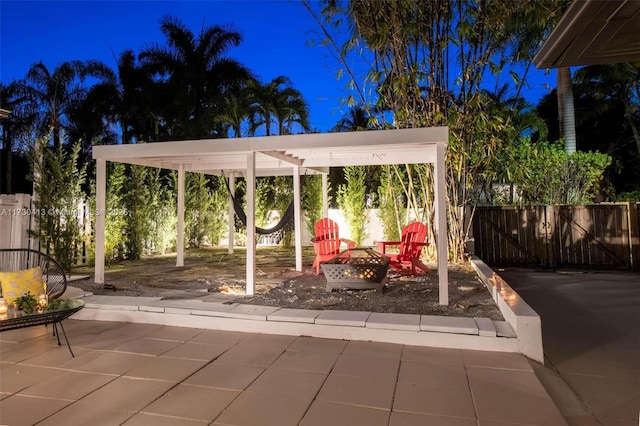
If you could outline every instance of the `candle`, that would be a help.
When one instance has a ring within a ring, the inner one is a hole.
[[[43,307],[47,305],[48,301],[48,296],[45,294],[40,294],[38,297],[38,305],[41,307]]]
[[[6,301],[2,298],[0,298],[0,314],[6,314],[7,312],[8,306]]]

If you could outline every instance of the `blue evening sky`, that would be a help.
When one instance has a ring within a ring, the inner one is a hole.
[[[244,37],[239,47],[231,49],[227,54],[245,65],[266,82],[279,75],[288,75],[296,89],[300,90],[310,106],[311,127],[326,133],[347,111],[343,101],[350,93],[346,89],[346,77],[338,82],[336,74],[340,66],[329,49],[319,45],[319,28],[302,4],[296,1],[282,0],[120,1],[60,1],[0,0],[0,81],[5,84],[23,78],[31,65],[41,60],[51,71],[62,62],[72,60],[100,60],[115,69],[117,56],[127,48],[137,53],[152,43],[166,44],[159,28],[160,19],[167,14],[177,17],[197,36],[203,26],[230,25]],[[530,102],[535,103],[555,85],[555,73],[545,77],[544,71],[530,69],[531,87],[522,93]],[[354,64],[364,78],[365,69],[364,64]]]

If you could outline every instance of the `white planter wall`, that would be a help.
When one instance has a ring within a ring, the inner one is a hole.
[[[0,195],[0,248],[29,248],[29,229],[36,227],[35,218],[31,213],[31,194],[13,194],[11,195]],[[366,234],[360,246],[375,246],[377,242],[385,239],[382,225],[378,215],[379,209],[369,209],[368,214],[368,221],[365,227]],[[346,223],[342,211],[338,209],[330,209],[328,216],[338,223],[341,237],[352,239],[351,231]],[[303,246],[311,246],[310,240],[315,236],[307,228],[306,221],[303,217],[302,242]],[[227,245],[226,238],[220,241],[220,245]],[[268,227],[274,224],[280,218],[276,217],[274,223],[266,226]]]
[[[385,239],[382,225],[378,215],[379,209],[370,209],[368,212],[368,222],[365,228],[367,233],[360,246],[376,246],[377,242]],[[329,209],[328,217],[333,220],[338,224],[340,231],[340,236],[344,238],[352,239],[350,230],[344,219],[342,211],[338,209]],[[302,246],[311,246],[310,240],[314,237],[313,233],[309,232],[306,219],[303,216],[302,233]],[[273,222],[266,225],[265,228],[275,225],[280,218],[275,215]],[[225,247],[228,243],[228,238],[222,238],[218,244]]]

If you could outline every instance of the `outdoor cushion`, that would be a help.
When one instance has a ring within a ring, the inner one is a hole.
[[[20,297],[28,292],[36,298],[42,294],[46,294],[41,267],[34,268],[12,272],[0,272],[0,282],[2,290],[2,296],[8,304],[12,304],[16,298]]]

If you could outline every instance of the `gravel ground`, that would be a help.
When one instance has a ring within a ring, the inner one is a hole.
[[[225,294],[229,301],[240,303],[306,309],[363,311],[452,316],[485,317],[500,321],[503,317],[484,286],[468,264],[449,265],[449,306],[441,306],[438,302],[438,278],[434,265],[429,265],[434,270],[428,274],[413,277],[402,275],[390,268],[387,276],[389,280],[381,293],[374,290],[336,290],[326,293],[326,280],[323,274],[317,275],[311,267],[313,252],[305,249],[302,273],[295,271],[295,259],[292,250],[277,248],[258,248],[255,294],[251,296],[244,295],[245,283],[245,250],[236,250],[236,254],[228,255],[226,249],[190,249],[185,255],[185,267],[175,267],[175,255],[152,256],[135,261],[124,261],[107,266],[105,273],[105,286],[95,284],[92,278],[74,282],[72,285],[97,294],[162,297],[166,299],[197,298],[214,293]],[[93,274],[93,269],[89,267],[74,268],[73,273],[83,274]]]

